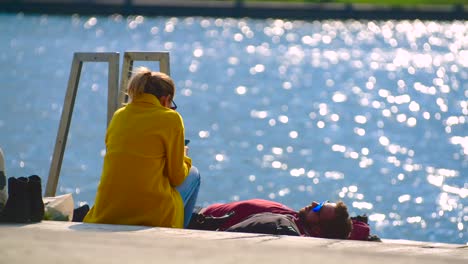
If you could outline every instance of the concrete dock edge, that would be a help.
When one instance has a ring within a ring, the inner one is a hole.
[[[401,240],[386,240],[379,242],[356,241],[269,235],[176,229],[135,226],[91,224],[67,222],[44,221],[40,223],[24,225],[18,224],[0,224],[0,263],[65,263],[69,264],[80,263],[234,263],[323,263],[338,264],[347,263],[372,264],[419,263],[423,264],[436,263],[468,263],[468,245],[436,243]]]

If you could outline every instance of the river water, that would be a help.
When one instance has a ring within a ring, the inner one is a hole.
[[[468,233],[468,125],[468,22],[327,20],[319,21],[270,20],[188,17],[62,16],[0,14],[0,78],[2,82],[0,98],[0,146],[5,151],[7,176],[41,175],[45,188],[73,56],[73,52],[120,52],[122,58],[124,51],[170,51],[171,75],[176,80],[178,110],[184,118],[187,138],[191,139],[190,155],[203,176],[198,205],[254,198],[272,199],[298,209],[313,201],[344,200],[352,215],[368,214],[373,233],[385,238],[455,243],[467,243]],[[76,204],[93,203],[102,165],[106,121],[107,67],[104,63],[84,63],[57,194],[72,193]],[[134,66],[147,66],[157,70],[158,64],[136,62]]]

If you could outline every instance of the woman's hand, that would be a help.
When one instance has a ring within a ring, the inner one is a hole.
[[[184,153],[186,157],[188,154],[189,147],[188,146],[184,146]]]

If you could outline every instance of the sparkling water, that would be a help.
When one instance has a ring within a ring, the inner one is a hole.
[[[41,175],[45,188],[74,52],[120,52],[122,58],[125,51],[170,51],[171,75],[176,80],[178,110],[184,118],[187,138],[191,139],[190,155],[203,176],[198,205],[255,198],[272,199],[298,210],[313,201],[344,200],[352,215],[368,214],[373,233],[385,238],[455,243],[466,243],[468,235],[467,177],[468,157],[468,21],[374,21],[354,20],[300,21],[189,17],[183,18],[131,16],[48,16],[0,14],[0,77],[2,81],[0,99],[0,145],[5,152],[7,176]],[[105,152],[104,139],[106,125],[107,67],[105,63],[84,63],[57,194],[72,193],[77,206],[86,203],[93,204]],[[158,64],[136,62],[134,66],[147,66],[158,71]]]

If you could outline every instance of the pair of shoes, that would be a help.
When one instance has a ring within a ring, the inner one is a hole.
[[[42,198],[41,178],[35,174],[28,177],[21,177],[17,178],[11,177],[8,180],[8,198],[4,208],[0,215],[0,221],[5,222],[25,223],[32,222],[40,222],[44,216],[44,204]]]
[[[5,172],[5,165],[3,152],[0,146],[0,211],[3,210],[5,204],[7,199],[7,193],[6,188],[7,182]]]

